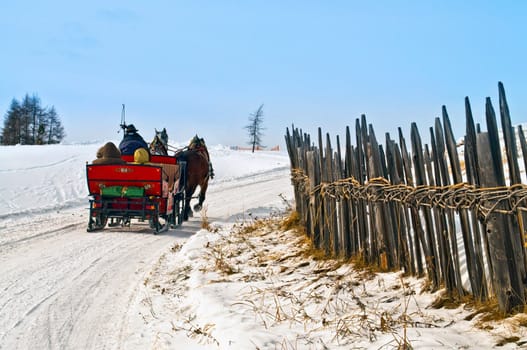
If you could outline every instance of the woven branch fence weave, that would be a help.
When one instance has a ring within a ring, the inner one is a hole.
[[[396,202],[407,206],[437,208],[458,210],[463,209],[473,210],[479,213],[484,222],[491,212],[514,215],[519,211],[527,211],[527,185],[521,184],[509,186],[490,188],[478,188],[467,183],[463,183],[447,186],[420,186],[414,187],[403,184],[393,185],[385,178],[375,178],[362,185],[353,177],[339,180],[329,183],[321,183],[315,186],[310,190],[310,178],[300,169],[292,169],[292,182],[308,196],[319,194],[323,197],[329,197],[339,200],[364,200],[370,202]],[[498,208],[511,208],[506,210]]]

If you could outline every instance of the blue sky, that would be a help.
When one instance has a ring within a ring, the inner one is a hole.
[[[498,80],[504,83],[514,123],[526,122],[527,113],[527,1],[500,1],[219,1],[34,1],[18,0],[0,2],[0,110],[4,116],[13,98],[21,99],[26,93],[37,94],[45,105],[54,105],[65,127],[68,142],[117,139],[122,103],[126,105],[127,123],[134,123],[148,141],[153,137],[154,128],[166,127],[172,141],[186,141],[197,133],[210,144],[245,145],[249,139],[245,128],[250,114],[264,103],[263,143],[267,146],[282,145],[286,127],[293,124],[315,137],[318,127],[334,136],[343,134],[347,125],[354,127],[355,119],[364,113],[382,142],[386,131],[396,135],[399,126],[408,136],[411,122],[417,122],[422,135],[426,135],[435,118],[441,115],[441,105],[447,106],[457,138],[464,133],[464,96],[470,96],[476,121],[484,124],[484,99],[490,95],[497,109]]]

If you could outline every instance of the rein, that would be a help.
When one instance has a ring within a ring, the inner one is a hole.
[[[150,149],[151,153],[155,154],[160,151],[162,155],[168,155],[168,151],[174,152],[174,156],[178,156],[182,153],[186,151],[194,151],[200,154],[209,160],[208,151],[207,147],[203,144],[198,144],[197,146],[191,147],[193,145],[186,146],[179,148],[174,147],[168,144],[165,145],[157,133],[154,138],[150,144]]]

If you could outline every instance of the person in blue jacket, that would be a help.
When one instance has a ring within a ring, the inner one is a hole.
[[[144,148],[147,150],[149,149],[148,145],[142,137],[138,132],[138,131],[133,124],[129,124],[125,129],[123,138],[119,145],[119,148],[122,155],[134,155],[135,150],[139,148]]]

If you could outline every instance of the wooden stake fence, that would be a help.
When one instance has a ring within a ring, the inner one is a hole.
[[[328,256],[347,258],[358,257],[387,271],[399,269],[410,275],[427,277],[433,290],[444,288],[451,297],[471,294],[476,300],[485,301],[495,296],[502,313],[521,312],[526,305],[527,261],[525,226],[527,222],[527,186],[522,184],[519,161],[520,151],[523,158],[523,166],[527,169],[527,142],[521,126],[516,134],[511,122],[503,84],[498,84],[502,139],[498,131],[496,115],[490,99],[486,99],[486,117],[487,131],[483,132],[474,123],[469,99],[465,98],[466,129],[462,144],[457,146],[446,107],[442,106],[442,118],[437,118],[430,130],[430,145],[423,145],[416,123],[411,124],[410,151],[400,127],[398,131],[398,142],[386,133],[384,146],[379,144],[372,125],[368,124],[364,115],[355,122],[355,145],[352,144],[350,128],[346,127],[346,135],[343,150],[338,135],[336,139],[336,151],[332,147],[330,135],[325,134],[325,147],[322,129],[318,129],[318,148],[313,144],[309,135],[296,128],[287,129],[285,138],[291,164],[296,206],[308,235],[316,247],[324,250]],[[462,271],[466,271],[468,278],[465,282]]]

